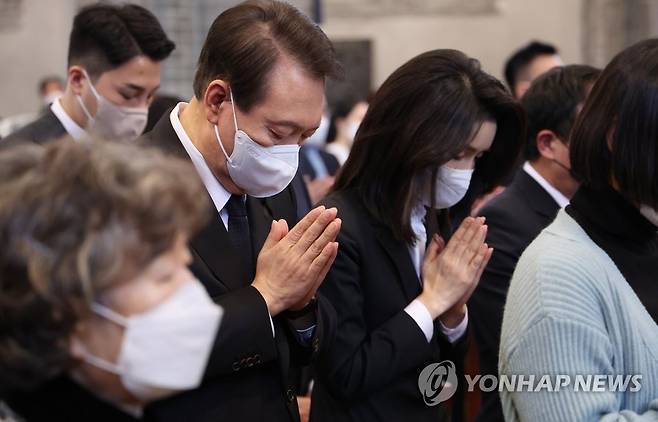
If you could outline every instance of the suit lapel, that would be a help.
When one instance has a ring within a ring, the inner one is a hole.
[[[214,208],[212,208],[209,222],[195,238],[190,242],[190,246],[194,249],[198,256],[214,275],[218,280],[222,284],[230,291],[235,290],[250,284],[251,279],[249,274],[241,263],[242,261],[240,257],[232,246],[225,227],[220,217]]]
[[[228,290],[233,290],[243,287],[251,282],[249,275],[240,263],[240,258],[232,246],[226,229],[215,208],[211,206],[209,221],[206,225],[190,242],[190,246],[196,253],[198,257],[217,279],[215,281],[221,284]],[[182,145],[171,124],[170,110],[163,115],[151,132],[143,136],[139,142],[145,146],[155,146],[167,153],[189,160],[189,156]]]
[[[251,236],[254,261],[256,260],[259,253],[262,248],[270,230],[273,219],[272,215],[265,201],[252,197],[247,196],[247,210]]]
[[[543,189],[541,185],[530,176],[527,172],[522,169],[520,169],[513,183],[514,187],[518,188],[522,195],[527,201],[530,207],[538,214],[549,220],[551,220],[555,218],[560,207],[552,197]]]
[[[399,277],[398,279],[405,294],[405,298],[410,302],[417,297],[421,291],[421,287],[407,246],[394,238],[389,228],[379,224],[375,225],[376,236],[379,242],[389,257],[396,268]]]

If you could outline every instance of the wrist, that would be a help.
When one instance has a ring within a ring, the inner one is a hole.
[[[281,301],[276,299],[278,298],[271,293],[264,283],[259,283],[257,278],[252,284],[252,285],[260,294],[263,298],[266,304],[269,313],[272,318],[282,312],[285,308]]]
[[[465,304],[458,307],[449,310],[441,315],[439,318],[444,327],[452,329],[455,328],[462,322],[466,315],[466,306]]]
[[[447,311],[448,306],[441,301],[434,298],[429,294],[423,292],[417,298],[427,309],[431,316],[432,320],[434,320]]]

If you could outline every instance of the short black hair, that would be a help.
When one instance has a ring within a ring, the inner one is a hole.
[[[77,65],[83,66],[92,78],[98,78],[102,73],[120,66],[137,56],[144,55],[155,61],[161,61],[168,57],[175,47],[174,43],[168,38],[156,17],[143,7],[134,4],[116,5],[98,3],[82,8],[74,18],[69,44],[68,66]]]
[[[193,85],[195,97],[201,100],[210,82],[219,78],[227,80],[236,96],[235,103],[245,112],[264,98],[268,75],[282,54],[286,54],[302,65],[305,71],[318,78],[337,77],[342,76],[342,69],[338,62],[333,45],[321,28],[295,7],[285,2],[268,0],[256,0],[245,2],[226,10],[217,17],[210,28],[203,46],[199,59]]]
[[[632,203],[643,204],[658,209],[658,39],[649,39],[638,43],[622,51],[606,66],[587,99],[584,108],[577,118],[572,131],[570,150],[572,170],[586,186],[594,188],[605,188],[613,186]]]
[[[552,69],[535,80],[521,99],[521,104],[526,113],[527,119],[527,140],[525,152],[527,161],[535,161],[540,155],[537,146],[536,137],[541,130],[552,130],[563,142],[567,143],[571,129],[578,113],[578,105],[584,103],[588,90],[601,73],[600,69],[585,65],[570,65]]]
[[[504,75],[508,86],[511,92],[514,93],[514,86],[520,74],[536,57],[544,55],[553,55],[558,54],[557,48],[549,44],[537,41],[532,41],[512,54],[506,62],[504,70]]]

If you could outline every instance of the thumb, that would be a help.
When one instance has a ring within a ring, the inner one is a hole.
[[[273,247],[287,234],[288,230],[287,223],[283,220],[272,221],[270,231],[265,241],[262,249],[266,250]]]
[[[434,235],[426,251],[424,260],[427,262],[431,262],[436,260],[445,247],[445,242],[439,235]]]

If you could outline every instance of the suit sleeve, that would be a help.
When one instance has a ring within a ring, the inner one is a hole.
[[[354,236],[349,233],[350,226],[344,223],[339,239],[340,246],[336,260],[320,292],[329,300],[335,309],[338,327],[330,341],[325,341],[317,366],[320,375],[335,396],[348,400],[363,396],[390,383],[405,372],[415,368],[431,356],[431,349],[423,332],[413,319],[402,309],[383,324],[373,329],[368,327],[363,311],[366,299],[361,290],[359,248]],[[377,298],[366,298],[370,301]]]
[[[209,360],[204,378],[211,378],[215,376],[233,373],[277,359],[277,353],[276,344],[272,334],[271,324],[266,302],[257,290],[251,286],[247,286],[238,290],[224,294],[214,299],[216,303],[222,307],[224,311],[223,317]]]

